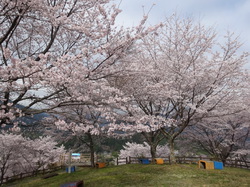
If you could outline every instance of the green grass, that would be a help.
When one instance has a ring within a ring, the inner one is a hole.
[[[129,187],[133,186],[140,187],[151,187],[164,186],[169,187],[173,186],[182,187],[191,187],[195,186],[210,187],[222,186],[229,187],[250,187],[250,170],[235,168],[225,168],[222,170],[211,170],[199,169],[197,165],[154,165],[130,164],[132,165],[112,166],[100,169],[86,168],[77,168],[77,172],[69,174],[61,171],[58,176],[46,179],[41,179],[41,177],[29,178],[10,183],[4,186],[27,187],[57,187],[64,183],[71,181],[84,180],[84,187]]]

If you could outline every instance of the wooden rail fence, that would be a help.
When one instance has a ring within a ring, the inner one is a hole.
[[[234,159],[227,159],[225,165],[225,166],[232,167],[241,168],[250,169],[250,160],[246,160]]]
[[[63,167],[65,166],[59,166],[55,167],[46,169],[39,170],[25,173],[21,173],[16,175],[10,176],[12,177],[7,177],[3,178],[3,181],[0,181],[0,185],[6,183],[10,181],[13,181],[21,179],[28,177],[38,176],[36,175],[40,174],[44,175],[58,170],[65,168]]]
[[[22,179],[28,177],[37,176],[35,175],[41,174],[45,174],[53,172],[57,170],[62,169],[66,166],[62,166],[60,166],[55,167],[46,169],[35,171],[25,173],[21,173],[17,175],[9,177],[6,177],[2,180],[4,181],[0,181],[0,185],[7,182]],[[235,159],[227,159],[225,163],[225,166],[230,167],[242,168],[246,169],[250,169],[250,161]],[[183,164],[185,163],[194,164],[192,163],[197,164],[199,160],[214,160],[214,158],[210,157],[204,157],[200,156],[192,157],[188,157],[182,156],[184,157],[176,157],[177,164],[178,163]],[[117,158],[116,161],[116,165],[129,164],[134,164],[139,163],[139,158],[137,157],[127,157],[125,158]],[[171,161],[170,157],[161,157],[164,161],[164,163],[171,163]],[[151,160],[151,158],[147,157],[149,158],[144,158]]]
[[[200,156],[188,157],[182,156],[184,157],[179,156],[181,157],[176,157],[176,162],[182,164],[186,163],[190,164],[195,163],[193,164],[197,164],[199,160],[216,160],[212,157],[204,157]],[[240,168],[250,169],[250,161],[248,161],[237,159],[227,159],[225,163],[225,166],[229,167],[233,167]],[[139,158],[137,157],[128,157],[126,158],[117,158],[116,161],[116,165],[128,164],[132,164],[139,163]],[[171,163],[171,161],[170,157],[161,157],[164,161],[164,163]],[[146,157],[145,159],[149,159],[151,162],[151,158],[150,157]]]

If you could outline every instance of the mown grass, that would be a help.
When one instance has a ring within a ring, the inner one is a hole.
[[[61,184],[73,181],[84,180],[84,187],[129,187],[133,186],[140,187],[151,187],[164,186],[169,187],[173,186],[182,187],[191,187],[195,186],[210,187],[222,186],[229,187],[250,187],[250,170],[235,168],[225,168],[222,170],[209,170],[199,169],[197,165],[154,165],[130,164],[132,165],[112,166],[100,169],[86,168],[77,168],[78,171],[70,174],[60,171],[59,175],[48,179],[43,179],[39,176],[34,178],[29,178],[17,181],[13,183],[6,184],[5,186],[26,187],[57,187]]]

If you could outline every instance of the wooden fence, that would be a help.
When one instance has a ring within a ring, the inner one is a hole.
[[[71,152],[67,152],[69,153],[64,153],[66,154],[61,155],[59,163],[61,165],[69,165],[82,166],[91,167],[91,154],[89,153],[80,153],[80,156],[79,157],[75,157],[71,156]],[[98,159],[96,153],[94,156],[95,161],[96,160]]]
[[[193,164],[197,164],[199,160],[216,160],[212,157],[204,157],[200,156],[188,157],[182,156],[184,157],[178,156],[176,158],[176,162],[182,164],[186,163],[190,164],[195,163]],[[250,169],[250,161],[246,161],[237,159],[229,159],[225,161],[225,166],[229,167],[233,167],[240,168]],[[128,157],[126,158],[117,158],[116,161],[116,165],[129,164],[141,163],[140,162],[138,157]],[[164,163],[171,163],[170,157],[161,157],[164,161]],[[151,158],[147,158],[144,159],[149,159],[151,162]]]
[[[46,169],[35,171],[25,173],[21,173],[17,175],[9,177],[5,177],[3,180],[3,181],[0,181],[0,184],[1,186],[1,182],[3,183],[7,183],[7,182],[25,178],[28,177],[37,176],[35,175],[41,174],[45,175],[45,174],[53,172],[57,170],[62,169],[66,167],[61,165],[56,167]],[[176,159],[177,163],[184,164],[184,163],[193,164],[197,164],[199,160],[214,160],[214,158],[210,157],[204,157],[200,156],[192,157],[188,157],[182,156],[184,157],[178,157],[177,155]],[[230,159],[226,160],[225,166],[230,167],[242,168],[246,169],[250,169],[250,161],[241,160],[237,159]],[[116,165],[129,164],[134,164],[139,163],[139,158],[137,157],[128,157],[126,158],[117,158],[116,161]],[[170,157],[161,157],[164,161],[164,163],[171,163]],[[147,157],[149,158],[144,158],[151,160],[151,158]]]
[[[231,167],[242,168],[246,169],[250,169],[250,160],[246,160],[234,159],[227,159],[225,165],[226,166]]]
[[[179,163],[198,163],[198,161],[204,159],[208,160],[212,160],[214,158],[210,157],[203,157],[199,156],[201,157],[176,157],[176,162]],[[117,158],[116,163],[116,165],[129,164],[139,163],[139,158],[137,157],[129,157],[125,158]],[[170,156],[168,157],[161,157],[164,161],[164,163],[169,163],[170,165],[171,161]],[[145,159],[149,159],[151,162],[151,158],[150,157],[146,157]]]
[[[43,175],[48,173],[53,172],[57,170],[65,168],[68,165],[80,166],[84,166],[91,167],[91,161],[90,163],[91,157],[90,153],[81,153],[79,158],[75,158],[71,156],[70,157],[71,153],[67,153],[65,154],[60,156],[59,162],[55,163],[54,167],[46,169],[29,172],[25,173],[21,173],[17,175],[15,175],[8,177],[6,177],[2,180],[4,181],[0,181],[0,185],[4,183],[6,183],[10,181],[14,181],[19,179],[23,179],[23,178],[35,176],[39,174],[43,174]],[[97,156],[95,154],[95,160],[97,160]]]
[[[7,177],[3,178],[3,181],[0,181],[0,185],[11,181],[19,180],[24,178],[29,177],[38,176],[36,175],[40,174],[44,175],[64,168],[64,166],[59,166],[55,167],[46,169],[39,170],[25,173],[21,173],[17,175],[14,175],[10,177]]]

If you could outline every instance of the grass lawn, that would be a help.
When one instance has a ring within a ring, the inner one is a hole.
[[[173,186],[182,187],[191,187],[195,186],[210,187],[222,186],[229,187],[250,187],[250,170],[235,168],[225,168],[222,170],[211,170],[199,169],[197,165],[190,165],[186,164],[176,165],[157,165],[129,164],[131,165],[111,166],[99,169],[87,168],[80,168],[78,167],[76,172],[70,174],[60,171],[58,176],[46,179],[39,177],[28,178],[4,185],[4,186],[27,187],[58,187],[62,184],[71,181],[84,180],[84,187],[125,187],[125,186],[129,187],[133,186],[140,187],[151,187],[164,186],[169,187]]]

